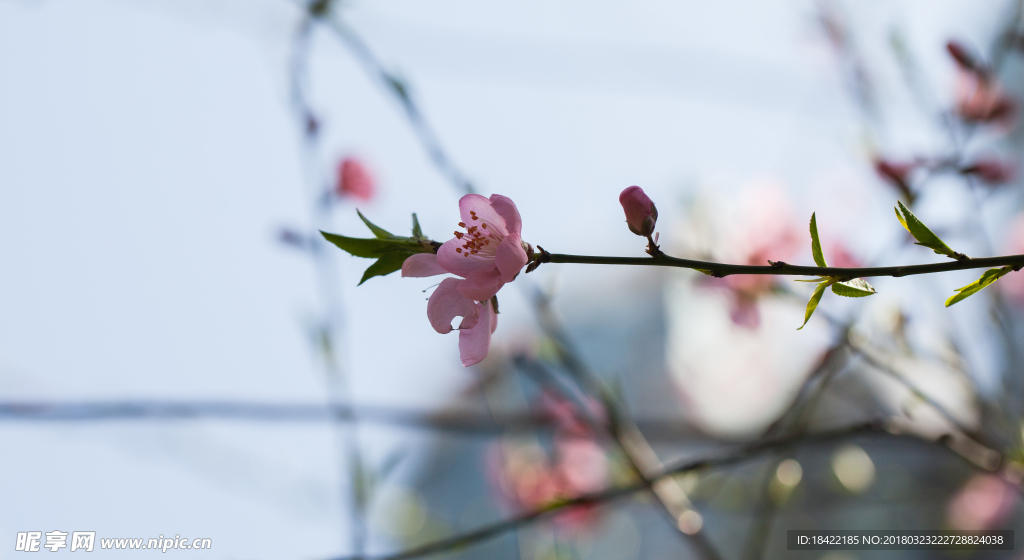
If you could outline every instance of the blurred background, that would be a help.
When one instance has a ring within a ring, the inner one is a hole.
[[[355,211],[398,235],[407,235],[415,211],[426,235],[445,242],[458,223],[457,200],[469,189],[508,196],[519,206],[525,241],[559,253],[642,256],[645,242],[627,231],[617,196],[624,187],[640,184],[658,205],[660,242],[668,254],[747,264],[776,260],[811,265],[807,220],[814,211],[830,266],[917,264],[943,260],[910,240],[889,209],[901,199],[952,247],[973,256],[1024,253],[1018,108],[1024,85],[1019,1],[561,2],[190,0],[5,0],[0,12],[0,449],[0,558],[18,557],[11,544],[20,531],[97,531],[97,538],[174,536],[212,538],[213,550],[172,552],[195,558],[330,558],[394,553],[471,531],[587,493],[638,483],[638,473],[735,452],[752,442],[790,438],[793,443],[669,478],[677,504],[649,491],[524,523],[443,557],[548,559],[729,558],[1020,558],[1019,553],[908,551],[787,552],[786,529],[1021,529],[1024,274],[1015,273],[949,310],[942,302],[981,271],[871,281],[879,294],[854,301],[827,294],[807,327],[797,333],[812,286],[768,278],[712,278],[687,270],[546,264],[502,290],[500,321],[486,362],[463,369],[454,335],[437,335],[425,318],[426,299],[436,280],[381,276],[356,287],[369,263],[323,243],[316,230],[370,237]],[[813,440],[869,421],[874,428]],[[99,558],[152,554],[97,549]]]

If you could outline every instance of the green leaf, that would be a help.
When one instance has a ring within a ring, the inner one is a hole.
[[[391,240],[354,238],[323,232],[321,230],[322,235],[329,241],[337,246],[341,249],[355,256],[365,258],[375,258],[380,257],[383,253],[395,250],[395,241]]]
[[[857,278],[846,282],[837,282],[831,285],[831,289],[835,294],[846,297],[864,297],[872,295],[877,292],[869,283],[862,279]]]
[[[948,256],[955,259],[959,259],[963,256],[950,248],[936,235],[926,226],[900,201],[898,201],[897,217],[899,218],[901,223],[913,237],[917,240],[917,244],[930,248],[936,253]]]
[[[897,208],[895,206],[894,208],[894,212],[895,212],[898,219],[901,224],[908,232],[909,234],[910,230],[909,227]]]
[[[826,280],[819,283],[816,287],[807,305],[805,313],[805,322],[796,330],[802,330],[813,314],[821,299],[825,291],[825,290],[832,281]]]
[[[416,213],[412,213],[412,220],[413,224],[412,229],[412,233],[413,237],[419,239],[421,238],[426,239],[423,233],[417,217]]]
[[[957,289],[955,294],[946,300],[945,306],[948,307],[976,293],[995,282],[1000,278],[1013,270],[1013,265],[1000,268],[995,268],[985,271],[977,281]]]
[[[400,237],[395,235],[372,223],[357,209],[357,214],[364,223],[374,234],[379,239],[399,239]]]
[[[320,231],[324,238],[353,256],[378,259],[364,273],[359,285],[376,276],[385,276],[400,269],[406,258],[414,254],[435,252],[434,244],[430,239],[425,237],[419,225],[417,217],[413,214],[413,237],[397,236],[372,223],[357,210],[357,214],[364,223],[374,234],[376,238],[354,238]]]
[[[384,276],[401,269],[404,262],[412,253],[406,253],[392,252],[383,255],[375,262],[366,269],[358,285],[360,285],[375,276]]]
[[[816,223],[816,217],[814,212],[812,215],[810,222],[810,232],[812,243],[812,253],[814,261],[819,267],[827,267],[820,244]]]

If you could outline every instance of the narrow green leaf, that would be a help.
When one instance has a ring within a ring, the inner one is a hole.
[[[910,233],[910,229],[907,224],[903,217],[900,213],[898,209],[899,208],[894,207],[894,212],[895,212],[898,219],[902,226],[906,229],[908,233]]]
[[[372,238],[353,238],[320,231],[322,235],[329,241],[352,255],[364,258],[378,258],[388,253],[405,253],[409,254],[427,252],[433,252],[433,247],[427,242],[421,242],[411,238],[395,237],[390,239]]]
[[[945,255],[955,259],[962,256],[957,253],[950,248],[936,235],[926,226],[900,201],[897,201],[898,206],[897,215],[899,218],[902,211],[901,222],[904,226],[918,242],[918,244],[932,249],[935,253]]]
[[[364,223],[374,234],[379,239],[398,239],[399,237],[370,222],[357,208],[357,214]]]
[[[413,253],[407,253],[391,252],[383,255],[375,262],[366,269],[359,283],[359,285],[376,276],[384,276],[401,269],[403,262]]]
[[[828,280],[827,279],[826,277],[817,277],[819,278],[807,279],[795,279],[793,280],[799,282],[812,283],[818,283],[824,281]]]
[[[816,217],[814,212],[812,215],[810,222],[810,232],[812,243],[812,253],[814,261],[819,267],[827,267],[827,266],[821,247],[818,233],[816,225]]]
[[[821,299],[826,289],[831,282],[826,280],[818,284],[815,289],[807,305],[805,313],[805,322],[796,330],[802,330],[813,314]]]
[[[416,213],[412,213],[412,220],[413,224],[412,229],[412,233],[413,237],[418,239],[425,238],[418,220]]]
[[[388,250],[389,242],[381,239],[370,239],[354,238],[323,232],[321,230],[322,235],[329,241],[337,246],[341,249],[355,256],[366,258],[376,258]]]
[[[857,278],[844,282],[837,282],[832,284],[831,288],[834,293],[840,296],[849,297],[864,297],[872,295],[877,292],[869,283],[862,279]]]
[[[1000,278],[1013,270],[1013,266],[1007,266],[1000,268],[995,268],[985,271],[977,281],[957,289],[955,294],[946,300],[945,306],[948,307],[978,292],[997,281]]]

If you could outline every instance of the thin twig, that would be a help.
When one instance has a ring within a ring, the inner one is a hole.
[[[746,275],[818,276],[845,279],[886,276],[900,277],[960,270],[1012,266],[1018,269],[1024,266],[1024,255],[1012,255],[977,258],[967,258],[955,261],[929,264],[876,267],[832,267],[798,266],[779,261],[767,266],[728,264],[679,258],[663,255],[656,257],[628,257],[573,255],[542,252],[537,258],[540,262],[584,264],[650,266],[678,267],[702,271],[716,277],[723,277],[737,274]]]
[[[412,95],[408,83],[388,70],[364,40],[350,27],[330,13],[325,13],[319,18],[350,50],[370,76],[381,84],[384,88],[400,105],[406,118],[421,144],[440,173],[446,177],[458,190],[466,194],[475,193],[474,187],[445,150],[436,133]]]
[[[293,36],[288,68],[289,83],[295,119],[301,135],[300,152],[312,223],[316,230],[322,230],[330,221],[329,206],[324,202],[325,182],[321,175],[318,157],[320,137],[316,115],[307,95],[309,76],[308,62],[310,41],[318,9],[326,9],[327,4],[316,2],[309,6],[309,11],[298,23]],[[330,252],[322,250],[322,245],[314,245],[317,250],[309,251],[317,281],[318,296],[323,309],[323,322],[320,333],[328,397],[333,405],[352,402],[352,392],[344,361],[346,357],[342,301],[338,292],[337,269]],[[360,447],[357,419],[354,415],[350,423],[335,424],[341,463],[346,465],[353,519],[352,546],[355,554],[363,554],[367,532],[366,513],[368,500],[366,478],[366,467]],[[345,484],[341,484],[342,500],[346,501]]]

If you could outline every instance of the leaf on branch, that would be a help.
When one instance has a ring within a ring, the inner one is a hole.
[[[956,289],[957,293],[946,300],[945,306],[948,307],[978,292],[997,281],[1000,278],[1013,270],[1013,265],[999,268],[995,268],[985,271],[979,279],[972,283],[960,288]]]
[[[359,217],[374,234],[376,238],[354,238],[320,231],[325,239],[353,256],[377,259],[364,273],[360,285],[372,277],[387,275],[400,269],[406,258],[414,254],[435,252],[431,241],[423,235],[414,213],[413,228],[414,237],[405,237],[397,236],[372,223],[357,210]]]
[[[413,238],[420,239],[426,239],[423,233],[417,217],[416,213],[412,213],[412,232]]]
[[[373,238],[366,239],[362,238],[354,238],[323,232],[321,230],[322,235],[329,241],[344,251],[354,256],[365,258],[379,258],[383,253],[400,250],[399,243],[392,240],[385,240]]]
[[[366,269],[358,285],[360,285],[375,276],[384,276],[401,269],[404,262],[412,253],[406,253],[392,252],[383,255]]]
[[[796,330],[802,330],[813,314],[821,299],[826,289],[835,280],[824,279],[817,285],[807,305],[805,313],[805,322]]]
[[[898,206],[895,210],[898,219],[905,229],[917,240],[917,244],[924,246],[933,250],[935,253],[945,255],[951,258],[958,259],[963,257],[963,255],[954,251],[949,247],[914,215],[901,201],[897,201]]]
[[[827,267],[820,244],[816,223],[816,217],[814,212],[812,215],[810,222],[810,232],[812,244],[812,253],[814,261],[819,267]]]
[[[858,278],[844,282],[837,282],[831,285],[832,292],[837,295],[845,297],[865,297],[875,294],[876,290],[867,282],[862,279]]]
[[[370,222],[357,208],[357,213],[359,217],[364,223],[374,234],[379,239],[399,239],[399,237],[394,235]]]

